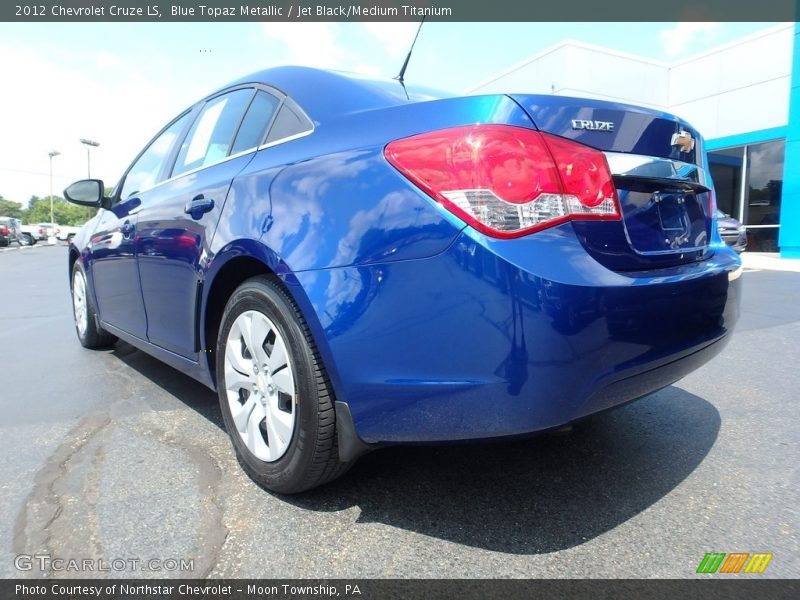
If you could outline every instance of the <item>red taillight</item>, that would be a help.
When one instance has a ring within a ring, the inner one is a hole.
[[[517,237],[573,219],[618,220],[620,215],[616,193],[605,156],[598,150],[555,136],[524,128],[504,125],[476,125],[445,129],[398,140],[386,145],[385,154],[388,161],[413,182],[449,210],[477,229],[491,236],[506,238]]]
[[[0,233],[2,233],[4,235],[8,235],[10,234],[10,230],[8,228],[4,227],[2,228],[0,228]]]

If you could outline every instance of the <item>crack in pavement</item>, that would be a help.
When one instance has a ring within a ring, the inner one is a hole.
[[[15,554],[35,555],[41,554],[56,558],[72,558],[73,553],[86,558],[91,554],[105,559],[97,511],[102,495],[100,480],[113,428],[122,429],[142,438],[149,438],[178,450],[196,467],[191,472],[200,498],[195,506],[198,516],[197,526],[190,540],[195,558],[195,576],[208,577],[216,566],[229,533],[224,521],[224,504],[219,492],[223,471],[203,442],[164,428],[158,413],[137,403],[138,413],[123,415],[123,407],[136,397],[140,386],[118,361],[108,360],[109,373],[120,377],[124,382],[120,387],[121,395],[106,410],[85,416],[68,431],[59,445],[34,476],[32,489],[15,518],[12,547]],[[33,569],[19,574],[25,577],[78,577],[86,575],[78,571],[44,569],[34,560]],[[196,431],[184,423],[183,430]],[[177,426],[180,418],[169,421]],[[102,571],[94,576],[104,576]]]
[[[53,537],[52,532],[54,525],[65,512],[64,498],[73,462],[90,443],[96,437],[112,422],[107,412],[89,415],[81,419],[66,435],[63,441],[34,477],[32,490],[18,514],[15,521],[12,546],[15,554],[40,554],[53,555]],[[53,573],[49,570],[40,570],[38,566],[24,574],[35,577],[48,577]]]
[[[195,565],[199,578],[207,578],[217,565],[223,548],[230,532],[224,522],[224,504],[220,496],[220,488],[223,472],[218,463],[209,453],[207,447],[199,445],[187,437],[159,427],[154,427],[149,423],[141,423],[140,429],[132,425],[126,425],[126,428],[133,432],[146,437],[154,436],[156,440],[179,450],[186,454],[196,467],[195,477],[200,494],[200,517],[194,542],[195,548],[193,554],[200,562],[200,568]]]

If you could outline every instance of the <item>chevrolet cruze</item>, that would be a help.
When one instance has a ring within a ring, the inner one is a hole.
[[[285,493],[304,491],[339,476],[360,454],[382,445],[472,440],[522,435],[553,428],[647,395],[676,381],[720,353],[738,316],[740,260],[719,238],[703,137],[688,124],[671,114],[597,100],[520,94],[456,97],[383,80],[287,66],[250,75],[202,99],[170,121],[136,157],[108,198],[101,180],[77,181],[64,192],[71,202],[100,208],[69,246],[69,268],[76,332],[82,345],[96,349],[122,339],[216,390],[235,451],[248,474],[266,488]]]

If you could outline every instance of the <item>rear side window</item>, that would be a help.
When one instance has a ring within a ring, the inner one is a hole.
[[[212,164],[225,158],[230,152],[234,137],[247,107],[254,92],[252,88],[236,90],[214,98],[205,105],[186,137],[178,154],[172,175],[175,176],[187,171]]]
[[[268,126],[271,121],[279,102],[277,98],[263,91],[258,91],[245,115],[230,154],[234,154],[245,151],[258,146],[263,142]]]
[[[158,136],[147,148],[128,171],[120,195],[122,200],[140,192],[148,189],[157,183],[165,162],[176,139],[188,124],[189,112],[178,119]]]
[[[307,119],[303,118],[285,103],[283,104],[271,128],[267,139],[267,143],[279,140],[302,133],[311,129],[311,125]]]

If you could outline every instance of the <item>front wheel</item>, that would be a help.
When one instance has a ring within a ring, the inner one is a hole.
[[[247,280],[234,292],[224,311],[217,342],[216,369],[220,403],[226,426],[240,463],[251,478],[268,489],[282,493],[296,493],[318,486],[343,474],[351,464],[339,462],[332,390],[308,328],[294,302],[275,279],[262,276]]]
[[[84,347],[93,349],[106,347],[112,345],[117,341],[116,337],[102,329],[99,324],[99,319],[91,300],[84,271],[79,260],[75,261],[72,271],[72,298],[74,321],[77,335],[80,342]]]

